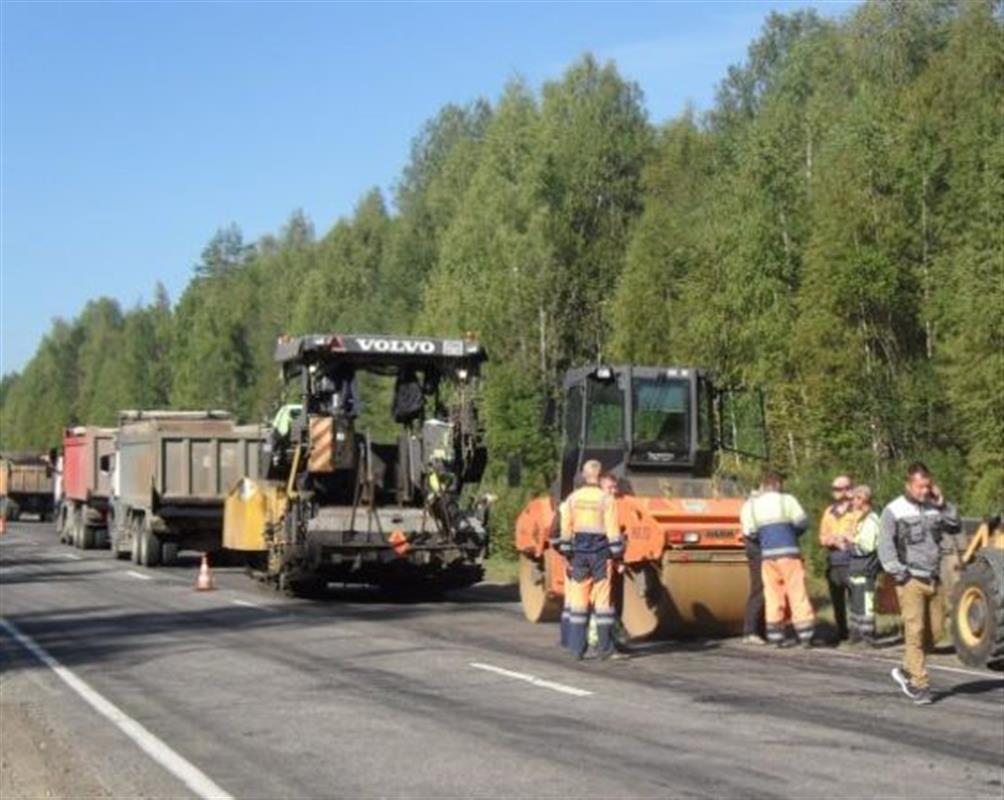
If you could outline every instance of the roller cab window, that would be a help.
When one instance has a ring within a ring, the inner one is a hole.
[[[687,379],[654,376],[650,377],[637,377],[632,380],[632,429],[633,433],[632,450],[632,460],[656,463],[688,460],[691,450],[692,413],[691,404],[691,383]]]
[[[591,380],[588,385],[587,395],[588,415],[587,413],[585,442],[587,449],[596,448],[623,450],[624,440],[624,394],[616,380]]]

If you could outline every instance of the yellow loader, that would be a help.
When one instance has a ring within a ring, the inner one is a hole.
[[[996,662],[1004,662],[1004,526],[999,516],[982,522],[961,557],[962,569],[951,593],[949,620],[951,634],[958,658],[969,666],[984,666]]]

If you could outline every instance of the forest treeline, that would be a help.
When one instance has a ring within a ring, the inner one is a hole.
[[[235,225],[221,230],[208,243],[187,287],[174,304],[160,288],[151,304],[127,309],[108,298],[94,299],[74,321],[57,320],[21,373],[4,375],[0,392],[3,448],[41,448],[57,444],[65,423],[112,423],[118,409],[138,407],[230,408],[247,420],[263,419],[280,396],[273,351],[278,334],[313,332],[479,333],[492,359],[485,388],[485,418],[493,459],[487,482],[501,493],[501,521],[552,475],[555,445],[540,412],[568,366],[598,360],[708,366],[730,380],[765,387],[773,461],[815,491],[829,469],[848,469],[891,493],[905,459],[925,458],[969,514],[1004,506],[1004,18],[1001,2],[867,2],[843,20],[828,20],[808,11],[770,16],[743,63],[727,70],[712,108],[655,125],[648,118],[642,93],[616,66],[585,56],[538,90],[515,78],[496,100],[446,106],[421,129],[391,198],[374,189],[321,236],[302,213],[295,213],[276,234],[248,243]],[[521,453],[529,480],[519,492],[503,487],[504,459]]]

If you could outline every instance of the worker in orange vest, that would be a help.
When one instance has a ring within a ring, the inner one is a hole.
[[[612,632],[615,614],[611,598],[611,579],[614,562],[623,556],[623,541],[618,524],[615,498],[599,486],[601,463],[590,459],[582,467],[583,486],[572,493],[562,505],[559,550],[569,562],[569,579],[566,583],[566,595],[569,614],[568,619],[566,645],[576,660],[584,656],[588,642],[588,628],[590,609],[595,616],[597,628],[597,657],[604,660],[614,653]]]
[[[851,495],[853,484],[850,476],[843,474],[835,477],[831,485],[832,501],[823,512],[819,527],[819,542],[827,551],[827,580],[834,616],[838,642],[848,639],[847,601],[852,589],[850,578],[850,569],[853,543],[859,518],[852,506]]]

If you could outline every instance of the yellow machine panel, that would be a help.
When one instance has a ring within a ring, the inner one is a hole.
[[[267,549],[265,534],[267,527],[280,525],[287,503],[285,488],[281,483],[270,481],[258,481],[244,477],[236,484],[227,497],[224,510],[223,548],[240,551],[263,551]]]

